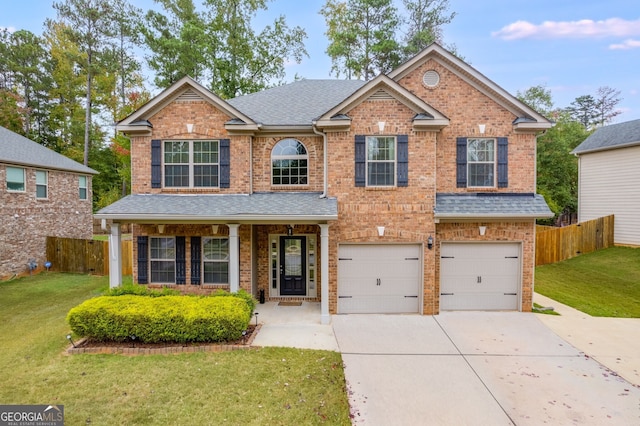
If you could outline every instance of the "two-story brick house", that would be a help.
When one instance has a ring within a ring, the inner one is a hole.
[[[134,223],[134,278],[139,283],[170,286],[197,292],[218,288],[234,291],[241,288],[271,300],[302,300],[321,301],[321,320],[328,323],[331,314],[380,312],[432,314],[454,309],[531,310],[533,286],[535,219],[552,215],[542,197],[535,194],[536,135],[550,127],[551,123],[436,43],[394,71],[368,82],[347,80],[305,80],[225,101],[189,78],[183,78],[117,125],[118,129],[131,137],[132,194],[100,211],[96,217],[113,220],[112,241],[119,241],[119,223]],[[120,285],[119,252],[113,251],[111,285]]]
[[[92,178],[97,172],[10,130],[0,126],[0,279],[11,277],[28,272],[30,260],[34,260],[38,270],[43,270],[46,259],[46,236],[54,236],[68,238],[91,238],[93,233],[92,198]]]

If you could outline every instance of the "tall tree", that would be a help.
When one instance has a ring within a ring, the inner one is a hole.
[[[369,80],[381,73],[387,73],[397,66],[401,62],[400,47],[397,41],[397,36],[400,26],[400,20],[397,9],[393,5],[392,0],[349,0],[345,2],[337,0],[328,0],[320,12],[324,16],[328,29],[326,33],[329,40],[327,51],[332,60],[332,69],[337,75],[344,74],[349,78],[354,77]]]
[[[407,13],[405,21],[407,27],[404,39],[404,53],[405,59],[412,57],[434,42],[443,44],[443,25],[451,23],[456,15],[455,12],[449,12],[449,0],[402,0]]]
[[[523,92],[517,91],[516,96],[518,99],[526,104],[537,112],[549,118],[553,110],[553,103],[551,91],[544,85],[537,85],[529,88]]]
[[[110,0],[65,0],[61,2],[54,2],[53,6],[58,13],[58,18],[68,24],[67,30],[69,31],[71,39],[79,48],[81,55],[77,60],[85,75],[85,119],[83,163],[88,166],[91,143],[92,117],[93,100],[92,93],[92,86],[95,76],[99,71],[101,56],[110,47],[110,43],[115,32],[114,27],[115,14]]]
[[[621,92],[608,86],[604,86],[597,89],[595,110],[597,114],[597,126],[603,126],[609,123],[622,112],[616,108],[617,106],[622,99],[620,96]]]

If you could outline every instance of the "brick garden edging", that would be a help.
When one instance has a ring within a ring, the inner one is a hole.
[[[65,353],[70,355],[79,354],[110,354],[133,355],[146,355],[169,354],[187,353],[208,352],[223,352],[239,350],[245,350],[255,348],[252,343],[260,329],[262,324],[258,324],[245,344],[217,344],[213,343],[205,344],[193,344],[182,346],[173,346],[149,348],[139,347],[112,346],[92,347],[80,347],[85,341],[85,339],[80,340],[75,347],[72,345],[66,349]]]

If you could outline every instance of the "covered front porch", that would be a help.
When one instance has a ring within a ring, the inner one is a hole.
[[[337,203],[335,199],[323,197],[316,193],[266,193],[247,195],[131,195],[96,213],[96,218],[113,221],[110,230],[110,287],[116,287],[122,284],[121,224],[132,223],[134,244],[133,255],[133,282],[152,286],[176,288],[184,292],[206,293],[220,289],[236,292],[242,289],[265,301],[305,301],[320,302],[320,322],[327,325],[330,321],[329,303],[329,222],[337,219]]]

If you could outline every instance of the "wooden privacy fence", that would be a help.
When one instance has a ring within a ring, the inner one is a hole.
[[[608,216],[560,228],[552,227],[537,226],[536,233],[536,266],[553,263],[572,258],[580,254],[592,252],[596,250],[614,246],[614,215]]]
[[[46,248],[46,252],[47,260],[52,263],[51,269],[56,271],[78,273],[86,273],[98,275],[109,275],[109,241],[103,241],[65,238],[51,237],[47,237]],[[123,275],[132,275],[132,240],[123,240],[121,245],[122,253],[122,263]]]

